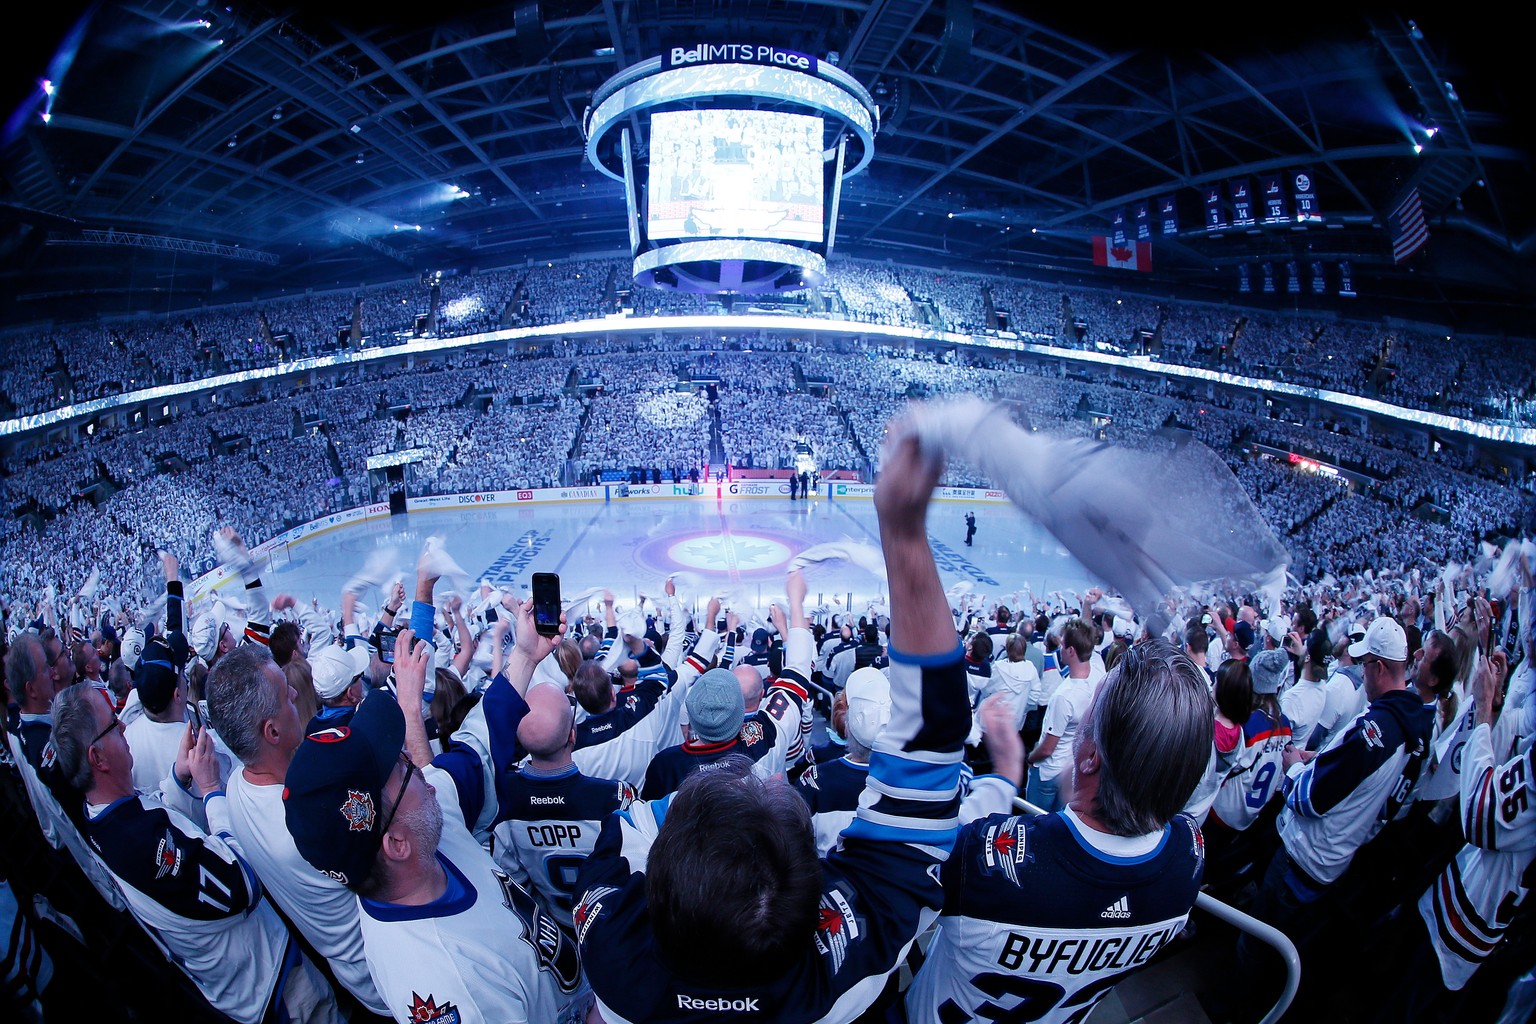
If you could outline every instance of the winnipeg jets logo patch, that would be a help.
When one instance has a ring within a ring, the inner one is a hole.
[[[833,974],[838,971],[846,959],[849,944],[859,936],[859,926],[849,904],[841,891],[835,888],[823,894],[819,907],[815,940],[819,954],[831,957]]]
[[[1384,744],[1381,727],[1376,721],[1368,719],[1361,724],[1361,735],[1368,747],[1383,748]]]
[[[413,1001],[408,1010],[410,1020],[415,1024],[460,1024],[460,1015],[456,1007],[450,1001],[438,1007],[431,993],[424,999],[413,991]]]
[[[178,876],[181,869],[184,856],[184,852],[175,845],[173,834],[168,828],[158,842],[155,857],[156,881],[168,875],[174,878]]]
[[[983,841],[983,859],[987,869],[1000,870],[1015,886],[1019,885],[1018,865],[1025,859],[1026,841],[1024,823],[1016,816],[986,828]]]
[[[349,831],[371,831],[375,821],[375,808],[371,794],[355,790],[348,790],[346,800],[339,810],[347,821]]]
[[[598,886],[586,892],[574,909],[572,916],[578,942],[584,942],[587,931],[603,910],[603,899],[618,891],[616,887]]]

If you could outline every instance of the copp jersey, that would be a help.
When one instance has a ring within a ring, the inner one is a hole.
[[[1193,820],[1183,813],[1151,836],[1125,838],[1091,831],[1068,811],[1036,817],[994,815],[963,827],[954,851],[942,870],[946,902],[934,940],[906,998],[910,1020],[954,1024],[967,1021],[1019,1020],[1052,1023],[1083,1021],[1101,996],[1125,973],[1144,964],[1182,931],[1204,875],[1203,840]]]
[[[586,778],[572,765],[555,775],[541,775],[528,768],[503,774],[499,782],[501,820],[495,828],[495,858],[500,867],[533,890],[544,907],[566,928],[572,927],[571,913],[579,869],[592,850],[604,822],[612,812],[627,809],[636,797],[633,788],[624,781]]]

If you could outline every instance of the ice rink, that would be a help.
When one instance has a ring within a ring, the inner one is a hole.
[[[567,597],[590,587],[610,587],[623,602],[659,593],[663,579],[675,571],[694,574],[681,590],[701,600],[710,591],[743,595],[761,606],[781,595],[787,564],[799,552],[819,543],[849,539],[878,545],[877,517],[870,499],[690,498],[615,498],[611,500],[423,510],[366,519],[320,531],[272,550],[262,567],[268,590],[334,608],[343,585],[367,563],[390,564],[408,580],[425,539],[438,534],[471,581],[487,580],[523,593],[533,571],[558,572]],[[1048,534],[1009,505],[936,500],[929,512],[929,535],[946,589],[968,583],[970,592],[994,600],[1010,600],[1027,586],[1040,596],[1055,590],[1083,590],[1087,573]],[[861,568],[845,564],[807,569],[812,606],[862,606],[885,591],[881,581]],[[972,548],[964,545],[966,511],[976,513],[977,533]],[[377,609],[377,590],[363,594],[363,600]]]

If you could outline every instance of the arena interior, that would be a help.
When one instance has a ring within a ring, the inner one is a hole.
[[[0,768],[11,836],[0,856],[0,1017],[24,1021],[697,1021],[1526,1021],[1536,1009],[1536,696],[1532,522],[1536,469],[1536,217],[1519,42],[1458,12],[1030,10],[969,0],[537,0],[418,9],[155,0],[49,11],[14,44],[0,166],[0,585],[8,711]],[[344,814],[303,818],[341,784]]]

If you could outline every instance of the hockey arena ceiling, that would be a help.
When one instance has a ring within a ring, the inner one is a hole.
[[[1399,314],[1469,329],[1529,331],[1536,232],[1525,105],[1529,59],[1511,26],[1472,25],[1454,10],[1360,14],[1310,5],[1189,3],[1127,13],[1100,4],[1001,5],[975,0],[518,0],[510,4],[421,4],[390,20],[381,5],[268,7],[245,0],[151,0],[46,9],[13,21],[7,120],[0,159],[0,322],[13,324],[134,310],[171,310],[258,296],[626,249],[621,188],[585,164],[580,119],[593,90],[618,70],[670,47],[708,42],[764,42],[832,59],[870,88],[883,112],[873,164],[844,188],[837,252],[955,269],[994,267],[1068,281],[1089,279],[1151,294]],[[1200,188],[1303,169],[1313,175],[1324,224],[1207,235]],[[1095,269],[1091,236],[1107,234],[1112,211],[1171,193],[1178,197],[1180,236],[1154,235],[1152,274]],[[1416,187],[1430,242],[1405,264],[1394,263],[1389,213]],[[1286,296],[1281,269],[1292,259],[1304,270],[1303,295]],[[1336,297],[1340,262],[1350,263],[1357,300]],[[1327,267],[1327,294],[1311,295],[1312,263]],[[1278,295],[1262,294],[1262,263],[1275,265]],[[1253,295],[1238,296],[1239,265],[1251,267]]]

